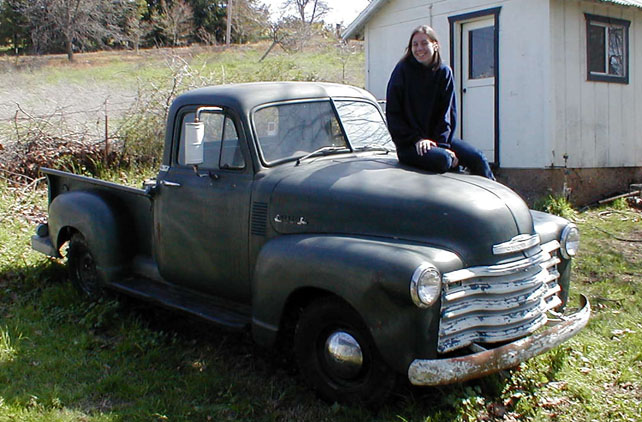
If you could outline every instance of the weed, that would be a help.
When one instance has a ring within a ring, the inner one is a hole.
[[[534,207],[535,209],[543,211],[569,219],[572,219],[575,215],[575,211],[569,201],[565,197],[549,195],[545,198],[539,200],[535,202]]]

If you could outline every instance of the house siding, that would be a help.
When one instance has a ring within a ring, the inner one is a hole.
[[[549,112],[552,101],[548,87],[551,83],[550,62],[550,53],[546,47],[550,42],[550,34],[546,29],[549,25],[549,0],[514,0],[504,3],[500,16],[499,57],[499,83],[500,137],[499,141],[500,163],[501,167],[518,168],[540,168],[549,164],[547,153],[550,149],[550,136],[552,125]]]
[[[500,7],[499,24],[499,116],[499,152],[501,165],[516,168],[532,168],[550,165],[549,155],[550,145],[542,145],[550,142],[552,130],[550,118],[550,91],[545,88],[551,84],[550,65],[550,52],[540,46],[549,44],[550,33],[541,30],[549,25],[549,0],[511,0],[495,2],[468,0],[457,0],[430,2],[414,0],[397,0],[388,2],[367,24],[364,32],[367,46],[366,87],[378,98],[384,99],[387,81],[396,63],[403,54],[411,30],[421,24],[430,24],[438,33],[442,47],[442,58],[450,66],[450,30],[449,17]]]
[[[553,112],[551,118],[554,122],[553,143],[550,153],[550,162],[556,166],[564,166],[563,154],[568,154],[568,168],[641,167],[642,165],[642,59],[642,11],[636,8],[621,7],[586,1],[551,0],[551,47],[553,72],[552,89],[554,101]],[[631,21],[629,32],[629,84],[587,81],[586,13]]]

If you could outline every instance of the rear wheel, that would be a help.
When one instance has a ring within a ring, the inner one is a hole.
[[[68,250],[68,265],[71,279],[76,288],[89,299],[94,300],[98,299],[102,294],[102,283],[100,275],[96,268],[96,261],[84,237],[79,233],[74,233],[70,240]]]
[[[324,399],[331,402],[356,403],[373,406],[383,403],[394,387],[397,375],[382,359],[366,326],[357,312],[344,302],[334,298],[329,298],[313,303],[305,308],[295,330],[294,349],[299,370],[307,383]]]

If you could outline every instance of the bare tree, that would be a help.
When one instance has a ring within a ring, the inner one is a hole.
[[[177,46],[181,44],[191,35],[193,28],[193,12],[191,6],[182,0],[173,1],[168,7],[167,1],[161,0],[160,5],[161,13],[154,12],[152,16],[152,20],[164,36],[167,37],[172,46]]]
[[[309,25],[320,22],[327,14],[330,8],[325,0],[285,0],[282,5],[282,9],[287,10],[294,10],[301,22]]]
[[[233,0],[234,7],[233,14],[233,39],[240,43],[255,41],[267,35],[266,25],[269,26],[269,11],[264,5],[258,4],[258,0]]]
[[[122,30],[118,25],[118,20],[123,12],[123,8],[129,7],[127,2],[106,0],[33,0],[22,2],[21,9],[30,23],[32,41],[37,51],[57,43],[62,43],[69,60],[73,61],[74,48],[81,48],[93,43],[103,45],[105,39],[118,40],[123,40]]]
[[[126,14],[122,17],[124,21],[121,25],[123,28],[129,43],[133,44],[134,49],[138,54],[140,45],[144,37],[148,34],[151,29],[149,22],[143,21],[143,17],[148,8],[145,0],[136,0],[134,1],[129,1],[129,7],[126,11]]]
[[[323,18],[326,16],[330,9],[326,0],[284,0],[281,7],[282,13],[281,24],[288,34],[280,44],[288,43],[294,46],[295,49],[302,50],[309,39],[311,39],[314,33],[320,30]],[[293,12],[288,17],[287,12]]]

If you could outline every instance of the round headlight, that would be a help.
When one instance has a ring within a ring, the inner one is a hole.
[[[417,268],[413,274],[410,286],[411,297],[416,306],[424,308],[433,305],[439,297],[441,292],[441,274],[437,268],[431,264],[427,263],[423,263]]]
[[[573,257],[577,254],[579,248],[580,238],[580,234],[578,228],[573,224],[569,224],[563,229],[561,237],[561,253],[564,259],[569,259]]]

